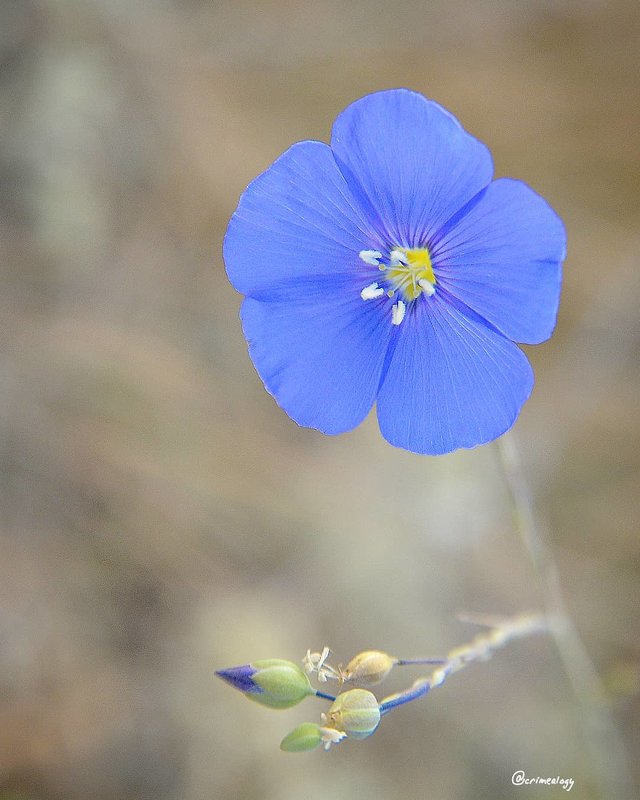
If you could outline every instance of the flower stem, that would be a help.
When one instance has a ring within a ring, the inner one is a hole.
[[[596,670],[567,609],[561,588],[559,573],[550,547],[547,541],[547,530],[535,513],[533,500],[514,439],[511,435],[505,435],[496,441],[500,467],[509,492],[516,529],[528,554],[535,573],[545,610],[549,630],[580,709],[586,743],[601,797],[614,797],[618,800],[631,800],[635,797],[622,737],[615,723],[608,699]]]
[[[432,687],[431,681],[426,678],[422,678],[415,681],[408,689],[383,699],[380,705],[380,711],[382,716],[391,710],[414,700],[427,694]]]
[[[320,698],[323,699],[333,702],[336,700],[336,697],[332,695],[323,692],[319,690],[315,690],[315,696]]]
[[[467,618],[475,624],[487,625],[489,630],[479,634],[468,644],[456,647],[448,654],[447,658],[441,661],[442,666],[435,670],[430,677],[420,677],[407,689],[383,699],[380,705],[381,716],[399,706],[403,705],[427,694],[431,689],[442,685],[448,676],[459,671],[472,662],[485,661],[497,650],[513,640],[546,631],[546,622],[544,617],[536,614],[523,614],[510,618]]]

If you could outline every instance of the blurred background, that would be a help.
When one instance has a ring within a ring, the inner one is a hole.
[[[493,150],[497,174],[523,178],[548,199],[567,223],[569,250],[559,327],[552,341],[529,350],[538,385],[514,429],[541,515],[547,519],[568,605],[605,684],[628,753],[639,753],[639,395],[640,11],[636,0],[452,1],[224,0],[6,0],[0,3],[0,258],[3,275],[0,404],[0,799],[5,800],[279,800],[362,797],[379,799],[562,797],[562,789],[511,786],[512,772],[575,778],[574,798],[598,797],[579,711],[556,652],[545,638],[523,641],[453,678],[428,698],[390,715],[373,738],[298,757],[278,751],[279,740],[301,721],[316,721],[326,704],[312,699],[288,712],[273,712],[249,702],[214,677],[213,670],[271,656],[296,660],[327,643],[344,663],[359,650],[376,646],[401,656],[440,654],[476,633],[455,618],[458,611],[514,613],[541,605],[533,570],[516,535],[493,447],[427,460],[385,445],[373,417],[356,431],[335,439],[296,427],[266,394],[248,358],[238,319],[240,299],[227,283],[220,252],[225,226],[245,185],[295,140],[327,139],[336,113],[366,92],[407,85],[441,102]],[[392,676],[388,691],[398,690],[418,675]]]

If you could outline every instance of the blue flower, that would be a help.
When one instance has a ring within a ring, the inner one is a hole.
[[[330,146],[313,140],[296,143],[246,189],[229,224],[224,244],[224,259],[231,282],[245,297],[240,316],[252,360],[268,391],[295,422],[334,435],[356,427],[376,404],[381,433],[392,444],[421,454],[439,454],[488,442],[510,428],[533,387],[533,370],[516,343],[537,344],[548,338],[555,327],[565,246],[564,225],[547,203],[524,183],[505,178],[494,180],[491,153],[442,107],[414,92],[402,89],[368,95],[348,107],[335,121]]]

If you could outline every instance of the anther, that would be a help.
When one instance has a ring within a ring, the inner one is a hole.
[[[407,257],[400,249],[395,249],[390,252],[390,260],[391,266],[396,266],[400,265],[407,266],[409,262],[408,263]]]
[[[384,289],[379,287],[377,282],[374,282],[364,288],[360,293],[362,300],[368,300],[375,299],[384,295],[385,291]]]
[[[396,325],[400,325],[404,318],[406,310],[406,305],[402,300],[398,300],[397,303],[392,306],[392,324]]]
[[[425,278],[418,280],[418,284],[422,289],[424,293],[428,296],[433,296],[435,293],[435,288],[433,284]]]
[[[366,263],[373,266],[378,266],[379,262],[382,257],[382,253],[376,250],[363,250],[359,252],[359,258]]]

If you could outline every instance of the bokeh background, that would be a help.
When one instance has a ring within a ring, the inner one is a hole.
[[[574,777],[573,798],[597,797],[580,713],[554,648],[543,638],[513,644],[490,662],[469,668],[425,700],[390,715],[372,739],[298,757],[279,752],[279,740],[301,721],[317,719],[325,704],[312,700],[286,713],[253,705],[212,676],[215,669],[266,657],[298,658],[328,643],[343,662],[362,648],[379,647],[399,655],[440,654],[476,632],[455,619],[458,611],[510,613],[541,606],[533,571],[515,531],[492,447],[430,460],[395,450],[381,440],[373,417],[351,434],[332,439],[294,426],[265,392],[247,356],[238,320],[239,298],[226,282],[220,249],[226,223],[244,186],[295,140],[328,139],[333,119],[350,101],[383,87],[408,86],[440,101],[493,150],[497,174],[523,178],[549,199],[567,223],[569,252],[560,321],[553,340],[528,352],[537,372],[537,386],[515,429],[540,514],[547,519],[568,605],[603,681],[629,755],[639,752],[639,408],[640,10],[636,1],[406,0],[209,0],[4,0],[0,5],[0,176],[1,320],[0,442],[2,531],[0,541],[0,795],[1,800],[292,800],[296,798],[462,798],[562,797],[561,789],[511,786],[511,773]],[[390,692],[413,680],[413,673],[392,678]]]

